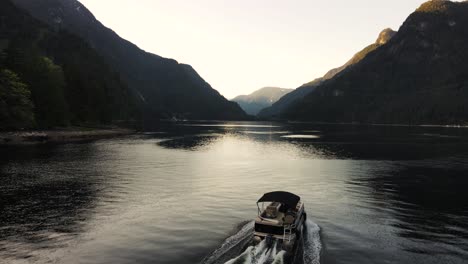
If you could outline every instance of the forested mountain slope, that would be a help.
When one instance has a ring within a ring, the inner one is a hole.
[[[139,118],[132,98],[127,87],[120,79],[119,74],[115,73],[89,45],[78,37],[64,31],[55,31],[18,8],[8,0],[1,0],[0,6],[0,129],[37,128],[46,128],[76,124],[96,124],[109,123],[116,120],[125,120]]]
[[[258,114],[262,118],[281,118],[284,116],[284,112],[292,105],[296,102],[300,100],[313,91],[325,81],[333,78],[337,75],[344,71],[349,67],[359,62],[364,58],[370,53],[379,47],[385,44],[394,36],[396,32],[389,28],[387,28],[380,33],[375,43],[371,44],[356,54],[346,63],[340,67],[330,70],[323,76],[303,85],[292,92],[288,94],[283,97],[277,102],[270,107],[264,109]]]
[[[408,17],[396,35],[386,44],[377,49],[347,71],[324,83],[298,103],[289,108],[284,116],[288,119],[333,122],[397,123],[412,124],[465,124],[468,119],[468,43],[468,2],[439,1],[426,2]]]
[[[120,37],[116,33],[99,22],[89,10],[78,1],[74,0],[12,0],[19,6],[27,10],[34,16],[54,28],[66,30],[81,37],[104,57],[108,64],[119,73],[139,100],[139,104],[145,115],[156,119],[176,117],[191,119],[243,119],[248,117],[237,104],[229,101],[221,95],[199,76],[192,67],[179,63],[173,59],[169,59],[143,51],[132,43]],[[147,34],[155,34],[153,31]]]

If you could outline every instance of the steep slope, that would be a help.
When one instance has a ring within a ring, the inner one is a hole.
[[[140,100],[140,104],[145,110],[145,114],[155,117],[168,117],[177,116],[194,119],[242,119],[247,116],[238,105],[227,100],[204,81],[200,81],[201,77],[192,69],[188,70],[185,66],[172,59],[168,59],[143,51],[133,44],[121,38],[117,34],[100,23],[86,7],[76,0],[12,0],[19,6],[27,10],[34,16],[57,29],[65,29],[82,37],[105,58],[107,62],[119,72],[130,87]]]
[[[260,117],[265,118],[280,118],[286,109],[299,100],[300,100],[313,91],[325,81],[333,78],[349,67],[359,62],[364,58],[370,53],[379,47],[387,43],[396,33],[396,32],[389,28],[387,28],[380,33],[375,43],[368,46],[356,54],[345,64],[340,67],[331,70],[327,72],[324,76],[313,81],[305,84],[298,88],[294,91],[283,97],[276,103],[271,106],[271,107],[263,109],[259,114]]]
[[[85,42],[79,38],[67,32],[59,31],[55,32],[46,25],[32,17],[24,11],[19,9],[8,0],[1,0],[0,5],[0,63],[2,90],[3,103],[0,103],[3,113],[0,117],[0,129],[9,129],[39,127],[44,128],[73,124],[94,123],[109,123],[113,121],[134,118],[136,114],[132,105],[132,98],[126,85],[121,82],[119,75],[112,71],[99,55]]]
[[[426,2],[404,22],[398,33],[387,43],[368,55],[360,62],[335,78],[326,82],[301,101],[287,110],[286,117],[291,119],[334,122],[400,123],[411,124],[434,123],[443,124],[466,123],[468,119],[468,49],[468,2],[439,1]]]
[[[270,107],[273,103],[277,102],[280,98],[293,91],[293,89],[280,88],[276,87],[265,87],[254,92],[249,95],[242,95],[237,97],[231,100],[238,103],[244,111],[251,115],[257,115],[263,108]]]

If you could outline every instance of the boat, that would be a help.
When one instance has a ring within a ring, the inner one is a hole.
[[[266,193],[257,201],[258,215],[255,220],[255,226],[254,231],[253,244],[257,245],[265,240],[268,247],[276,246],[288,252],[292,252],[296,247],[297,243],[301,237],[304,224],[307,218],[303,202],[302,202],[300,197],[290,192],[277,191],[275,192]]]

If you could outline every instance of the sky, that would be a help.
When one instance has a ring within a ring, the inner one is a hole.
[[[202,77],[229,100],[240,94],[248,94],[263,87],[272,86],[287,88],[295,88],[316,78],[323,76],[328,70],[342,65],[356,53],[376,40],[379,33],[386,28],[398,29],[409,15],[422,4],[425,0],[353,0],[209,0],[80,0],[102,23],[146,51],[192,65]]]

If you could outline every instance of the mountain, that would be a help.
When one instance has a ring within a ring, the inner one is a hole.
[[[0,129],[45,128],[78,124],[105,124],[120,120],[139,118],[128,88],[120,79],[119,75],[111,69],[101,56],[96,53],[87,43],[76,36],[67,32],[54,30],[15,6],[8,0],[1,0],[0,5]]]
[[[302,100],[291,106],[284,115],[288,119],[331,122],[395,123],[412,124],[453,124],[466,123],[468,119],[468,46],[468,2],[454,2],[438,0],[426,2],[406,19],[398,32],[388,43],[378,48],[355,65],[336,77],[325,82]]]
[[[83,38],[119,73],[138,99],[140,105],[144,110],[145,115],[154,118],[169,118],[174,116],[192,119],[243,119],[247,116],[237,104],[229,101],[222,96],[200,77],[193,68],[179,63],[172,59],[165,58],[143,51],[132,43],[118,36],[115,32],[101,24],[88,9],[77,0],[13,0],[14,3],[28,11],[34,16],[57,30],[67,30]]]
[[[280,98],[289,93],[293,91],[293,89],[280,88],[276,87],[265,87],[254,92],[249,95],[242,95],[237,97],[231,100],[238,103],[244,111],[251,115],[257,115],[263,108],[270,107],[273,103],[277,102]]]
[[[283,97],[277,102],[270,107],[264,109],[259,113],[259,117],[266,118],[280,118],[285,110],[297,101],[303,98],[307,95],[313,91],[325,81],[333,78],[337,75],[344,71],[349,67],[359,62],[370,53],[379,47],[387,43],[396,33],[396,32],[389,28],[387,28],[380,33],[375,43],[368,46],[356,54],[346,63],[340,67],[333,69],[329,71],[323,76],[303,85],[292,92],[288,94]]]

